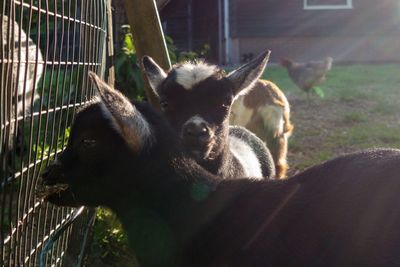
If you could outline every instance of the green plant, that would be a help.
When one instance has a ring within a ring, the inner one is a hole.
[[[37,111],[41,110],[46,111],[48,108],[51,112],[48,113],[44,112],[41,116],[35,116],[31,127],[28,120],[24,126],[24,140],[29,140],[32,126],[33,147],[32,157],[36,158],[47,157],[50,153],[61,149],[65,146],[69,136],[69,126],[72,121],[72,109],[67,112],[65,109],[53,110],[58,107],[65,106],[80,102],[86,93],[81,90],[83,81],[83,66],[72,69],[61,69],[52,73],[48,69],[41,78],[38,88],[37,93],[40,97],[35,103],[34,110]],[[38,136],[39,143],[34,143]],[[25,160],[26,162],[28,153],[25,153]]]
[[[115,67],[116,87],[120,90],[127,96],[133,99],[143,100],[145,98],[144,85],[140,72],[140,68],[138,64],[138,60],[135,47],[133,43],[133,38],[130,29],[129,25],[122,25],[124,34],[122,46],[121,50],[116,52],[115,61]]]
[[[203,44],[203,45],[199,52],[200,57],[205,58],[207,58],[209,56],[210,50],[211,49],[209,44],[207,43]]]
[[[48,69],[44,74],[38,84],[39,84],[37,92],[40,96],[43,94],[42,108],[54,107],[55,103],[58,106],[72,104],[76,101],[74,100],[80,101],[82,94],[81,90],[84,77],[83,75],[84,73],[83,68],[84,67],[80,66],[73,69],[61,69],[57,71],[52,73]],[[37,106],[41,101],[36,101]]]
[[[115,64],[116,87],[129,98],[136,99],[140,101],[145,99],[144,83],[140,72],[140,68],[138,63],[138,59],[130,27],[129,25],[123,25],[122,30],[124,34],[122,41],[122,46],[120,50],[116,52],[114,64]],[[172,38],[168,36],[165,36],[166,45],[171,63],[173,64],[184,61],[194,61],[200,57],[205,58],[209,55],[210,49],[209,44],[204,44],[199,52],[191,51],[185,51],[178,53]]]
[[[198,59],[198,58],[202,58],[204,59],[208,57],[210,52],[210,45],[205,43],[199,51],[183,51],[178,54],[178,62],[190,61],[194,61]]]
[[[184,52],[180,52],[178,57],[178,61],[181,62],[188,61],[192,61],[196,60],[199,56],[196,52],[192,51],[182,51]]]
[[[59,133],[58,137],[57,137],[52,146],[52,150],[59,150],[66,146],[70,133],[70,127],[67,127],[63,133]],[[49,142],[44,142],[42,146],[39,142],[39,144],[34,144],[32,148],[35,153],[37,158],[50,156],[49,155],[50,146]]]
[[[177,55],[177,50],[176,46],[175,46],[172,38],[168,36],[164,35],[165,39],[169,56],[172,65],[173,64],[177,63],[178,58]]]
[[[325,97],[325,93],[323,89],[320,87],[313,87],[312,89],[315,94],[321,98],[324,98]]]
[[[92,254],[89,260],[88,266],[136,266],[137,264],[134,255],[130,252],[126,236],[119,221],[111,211],[105,208],[98,208],[96,214],[96,222],[93,231],[93,238],[90,249]]]
[[[36,44],[36,39],[40,39],[40,47],[42,51],[45,51],[46,43],[49,38],[48,32],[61,32],[61,21],[58,17],[57,23],[54,16],[49,16],[49,20],[43,12],[29,12],[29,9],[25,8],[15,8],[15,19],[20,25],[26,33],[29,33],[29,35]],[[65,15],[79,20],[79,15],[85,1],[54,1],[32,0],[23,0],[22,2],[25,4],[34,6],[43,10],[45,9],[55,14],[67,13]],[[10,11],[6,9],[6,15]],[[64,23],[66,23],[67,19],[64,19]]]

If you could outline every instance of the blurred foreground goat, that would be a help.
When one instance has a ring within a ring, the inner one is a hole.
[[[117,214],[127,232],[129,242],[136,255],[141,266],[375,266],[399,266],[400,228],[400,150],[392,149],[369,150],[339,157],[305,171],[285,180],[222,179],[207,172],[183,152],[178,136],[162,116],[145,103],[131,103],[120,93],[109,87],[96,76],[90,74],[101,96],[82,108],[76,116],[66,148],[42,175],[45,199],[57,205],[72,206],[108,206]]]

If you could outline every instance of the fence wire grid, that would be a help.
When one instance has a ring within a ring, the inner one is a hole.
[[[93,93],[87,74],[90,69],[102,77],[105,71],[107,28],[107,0],[0,0],[0,9],[0,166],[0,266],[38,266],[39,257],[44,245],[71,216],[75,210],[70,208],[58,208],[37,198],[35,194],[35,189],[40,173],[56,155],[62,151],[68,138],[70,125],[73,119],[76,108],[90,99]],[[71,224],[54,245],[45,258],[46,266],[77,266],[81,264],[88,232],[93,218],[93,210],[86,210]]]

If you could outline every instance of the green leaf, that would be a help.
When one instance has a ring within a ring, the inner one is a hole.
[[[325,96],[325,94],[322,88],[318,87],[313,87],[312,90],[313,88],[313,92],[321,98],[324,98]]]
[[[126,49],[128,53],[136,53],[135,48],[133,42],[132,34],[125,34],[124,39],[123,48],[125,48]]]

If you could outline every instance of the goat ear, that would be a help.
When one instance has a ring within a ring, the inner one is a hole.
[[[240,95],[246,94],[250,90],[254,84],[261,76],[265,68],[269,58],[270,53],[269,49],[260,55],[254,60],[244,65],[233,71],[227,75],[227,79],[231,81],[233,85],[233,92],[236,99]]]
[[[155,94],[159,97],[158,88],[159,90],[159,85],[164,81],[167,76],[165,72],[152,58],[148,56],[144,56],[142,59],[143,68],[148,79],[150,86]]]
[[[133,151],[139,151],[147,141],[151,139],[151,132],[150,127],[147,121],[131,102],[120,92],[112,88],[98,77],[95,73],[89,71],[89,76],[92,82],[99,93],[106,116],[110,118],[115,128],[122,136]]]

